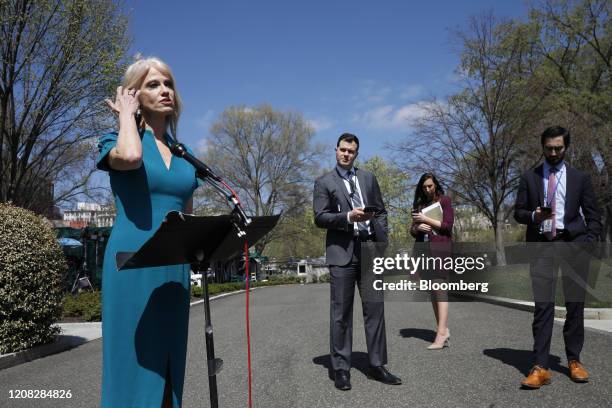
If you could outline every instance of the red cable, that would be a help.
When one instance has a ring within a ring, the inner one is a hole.
[[[245,239],[245,260],[246,288],[246,324],[247,346],[247,354],[248,376],[248,407],[251,408],[252,406],[252,378],[251,363],[250,330],[249,307],[249,283],[250,279],[249,266],[249,261],[248,244]]]
[[[249,266],[249,262],[248,243],[245,238],[245,244],[244,248],[245,252],[245,272],[246,278],[245,282],[246,298],[246,324],[247,346],[247,355],[248,377],[248,407],[252,408],[252,379],[251,358],[250,335],[249,301],[249,283],[250,279]],[[236,193],[225,181],[221,180],[220,183],[230,190],[236,200],[240,205],[240,201]]]
[[[231,187],[231,186],[226,183],[225,181],[221,180],[220,183],[228,189],[233,195],[240,204],[240,201],[236,193]]]

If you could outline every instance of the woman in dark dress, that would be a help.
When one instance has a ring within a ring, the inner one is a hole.
[[[453,209],[449,197],[444,195],[442,187],[433,173],[425,173],[421,177],[417,185],[414,197],[412,224],[410,232],[417,242],[430,242],[429,255],[443,258],[450,255],[450,244],[452,240],[452,230],[454,219]],[[448,308],[447,293],[443,291],[432,291],[431,296],[437,327],[435,340],[427,349],[436,350],[449,346],[450,333],[447,325],[448,317]],[[441,221],[428,217],[421,213],[422,209],[431,205],[436,202],[440,203],[443,213]],[[430,277],[432,281],[445,281],[449,278],[445,270],[436,270]]]

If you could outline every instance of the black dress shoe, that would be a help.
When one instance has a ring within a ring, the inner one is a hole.
[[[402,380],[398,377],[392,374],[383,366],[373,367],[371,366],[367,374],[367,378],[375,380],[386,384],[393,385],[398,385],[402,384]]]
[[[350,379],[350,375],[348,371],[344,370],[339,370],[335,371],[335,379],[334,384],[337,389],[341,390],[346,391],[351,389]]]

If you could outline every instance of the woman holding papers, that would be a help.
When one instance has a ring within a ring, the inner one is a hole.
[[[192,195],[198,184],[193,166],[184,160],[171,156],[169,133],[176,139],[176,128],[181,109],[181,103],[170,68],[158,58],[138,59],[127,68],[122,86],[118,87],[114,101],[107,100],[108,107],[118,116],[118,131],[100,136],[97,168],[108,172],[116,206],[117,217],[105,252],[102,283],[103,349],[103,366],[101,407],[181,407],[186,357],[190,294],[189,265],[177,265],[117,270],[116,256],[118,252],[136,252],[156,231],[169,211],[192,212]]]
[[[429,256],[442,257],[450,255],[450,245],[452,238],[452,230],[454,219],[452,204],[449,197],[444,195],[442,187],[433,173],[425,173],[421,177],[417,185],[414,196],[412,222],[410,232],[417,242],[431,242]],[[437,325],[436,337],[434,341],[427,349],[436,350],[449,346],[450,333],[447,326],[448,314],[448,304],[446,292],[436,291],[431,294],[433,307]],[[445,280],[449,277],[445,270],[426,271],[430,279]]]

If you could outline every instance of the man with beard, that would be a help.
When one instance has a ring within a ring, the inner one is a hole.
[[[563,332],[571,380],[575,382],[587,382],[590,377],[579,359],[584,340],[584,299],[589,263],[582,243],[582,251],[579,243],[597,242],[602,227],[593,187],[589,175],[570,166],[564,159],[566,151],[570,144],[570,132],[559,126],[546,128],[540,137],[545,160],[543,164],[529,170],[522,175],[517,193],[514,216],[519,223],[527,225],[526,242],[538,242],[537,255],[530,262],[530,270],[535,306],[533,323],[534,349],[535,364],[528,375],[521,383],[524,388],[538,388],[550,382],[549,357],[554,318],[555,287],[557,270],[561,268],[567,314]]]

